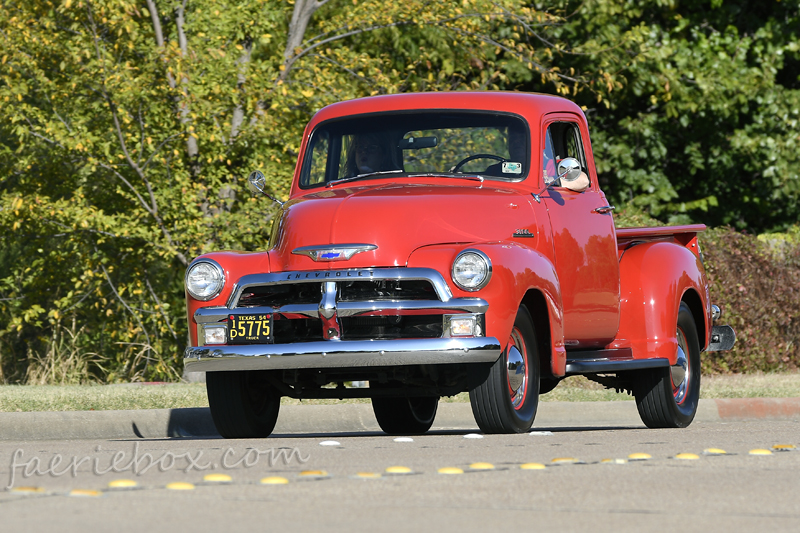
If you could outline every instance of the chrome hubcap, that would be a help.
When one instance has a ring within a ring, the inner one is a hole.
[[[516,409],[520,408],[524,401],[527,387],[527,371],[524,354],[525,346],[520,333],[515,329],[512,333],[507,352],[507,374],[508,384],[512,406]]]
[[[676,403],[681,404],[686,396],[688,382],[690,377],[690,370],[688,365],[687,350],[687,343],[683,332],[679,329],[677,333],[678,346],[677,351],[677,360],[676,364],[670,367],[673,393]]]

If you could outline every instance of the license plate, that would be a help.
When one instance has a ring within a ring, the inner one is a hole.
[[[228,331],[229,339],[229,344],[264,344],[273,342],[273,316],[270,314],[255,314],[251,315],[229,315],[229,327]]]

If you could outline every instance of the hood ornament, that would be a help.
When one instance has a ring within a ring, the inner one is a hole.
[[[291,254],[307,256],[316,262],[345,261],[350,259],[358,253],[375,250],[379,246],[372,244],[341,244],[337,245],[317,246],[310,246],[300,247],[293,250]]]

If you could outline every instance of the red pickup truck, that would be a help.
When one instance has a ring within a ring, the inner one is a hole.
[[[268,437],[277,421],[281,396],[304,399],[370,397],[379,426],[389,434],[425,433],[433,423],[439,398],[468,391],[476,423],[486,433],[525,432],[535,420],[539,395],[550,391],[565,377],[581,374],[604,385],[633,393],[642,420],[648,427],[684,427],[691,423],[699,402],[701,352],[732,348],[736,336],[729,326],[714,325],[720,310],[711,304],[697,235],[704,225],[648,228],[615,228],[611,207],[598,183],[586,118],[578,106],[563,98],[538,94],[458,92],[379,96],[333,104],[317,112],[305,130],[290,195],[273,225],[268,251],[208,253],[193,260],[185,277],[191,344],[185,351],[186,371],[205,371],[210,411],[222,437]],[[267,179],[258,171],[249,176],[250,189],[266,194]],[[352,382],[368,382],[368,387],[352,387]]]

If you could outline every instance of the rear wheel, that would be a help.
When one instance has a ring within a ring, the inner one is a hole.
[[[688,305],[681,303],[677,325],[677,362],[673,366],[642,372],[637,379],[633,389],[641,419],[649,428],[680,428],[688,426],[693,420],[699,403],[700,387],[700,351],[699,340],[694,320]]]
[[[265,371],[226,371],[224,372],[208,372],[206,376],[207,393],[213,421],[220,435],[226,438],[261,438],[269,436],[273,430],[277,420],[280,403],[280,395],[269,382]]]
[[[520,306],[505,352],[492,366],[486,379],[470,388],[469,394],[473,413],[477,424],[484,433],[519,433],[527,431],[532,426],[538,406],[540,379],[539,360],[534,328],[529,312],[525,306]]]
[[[438,406],[438,397],[376,397],[371,400],[374,413],[378,424],[385,433],[392,435],[416,435],[426,433],[433,424]]]

